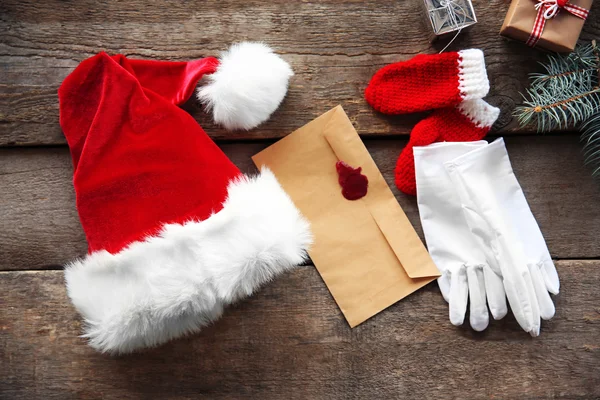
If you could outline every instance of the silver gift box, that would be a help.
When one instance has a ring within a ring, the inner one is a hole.
[[[460,30],[476,23],[477,21],[471,0],[421,0],[424,5],[426,15],[433,29],[434,35],[439,35]]]

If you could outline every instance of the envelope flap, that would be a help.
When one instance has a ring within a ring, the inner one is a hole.
[[[422,244],[341,107],[335,107],[252,157],[258,168],[267,167],[271,169],[286,192],[310,223],[315,241],[309,250],[310,258],[352,328],[431,282],[439,275]],[[348,201],[342,195],[335,164],[339,159],[363,168],[370,181],[368,193],[364,198],[356,201]]]
[[[341,106],[337,106],[325,126],[323,134],[338,159],[345,162],[354,167],[362,167],[363,173],[369,178],[369,189],[367,195],[359,201],[364,202],[379,228],[409,277],[414,278],[437,277],[441,275],[422,242],[416,233],[366,148],[358,135],[354,134],[347,134],[348,131],[353,132],[354,128]]]

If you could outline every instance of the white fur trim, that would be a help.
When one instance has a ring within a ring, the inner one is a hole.
[[[459,56],[459,89],[463,100],[468,100],[482,98],[488,94],[490,87],[485,64],[484,55],[482,51],[478,49],[463,50],[458,52]]]
[[[251,294],[260,286],[285,271],[303,262],[307,256],[306,251],[312,240],[309,225],[280,186],[271,171],[264,169],[259,176],[239,179],[229,185],[227,199],[222,210],[203,221],[166,225],[160,234],[135,243],[115,255],[104,251],[96,252],[67,266],[65,273],[68,295],[85,320],[86,327],[84,337],[88,338],[90,345],[99,351],[113,353],[127,353],[145,347],[152,347],[189,333],[196,332],[219,317],[226,305]]]
[[[289,78],[294,74],[289,64],[276,54],[266,44],[245,42],[234,45],[226,52],[221,55],[219,67],[216,72],[207,76],[208,84],[198,89],[197,95],[199,100],[212,112],[214,121],[228,129],[252,129],[268,119],[272,113],[276,110],[286,95]]]
[[[473,122],[477,127],[484,128],[489,128],[495,123],[500,113],[500,109],[493,106],[481,99],[473,99],[475,100],[462,101],[457,107],[459,111]]]

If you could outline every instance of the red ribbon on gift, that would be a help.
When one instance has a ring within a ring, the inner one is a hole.
[[[554,18],[558,14],[560,10],[564,10],[577,17],[586,20],[589,14],[589,10],[579,6],[572,4],[567,0],[533,0],[538,2],[534,5],[538,11],[531,34],[526,43],[528,46],[535,46],[541,37],[547,20]]]

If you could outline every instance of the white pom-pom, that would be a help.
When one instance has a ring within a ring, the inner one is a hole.
[[[197,95],[199,100],[212,112],[214,121],[228,129],[252,129],[268,119],[272,113],[276,110],[286,94],[289,78],[294,74],[289,64],[276,54],[266,44],[245,42],[234,45],[220,56],[220,63],[215,73],[207,76],[208,83],[198,89]]]

